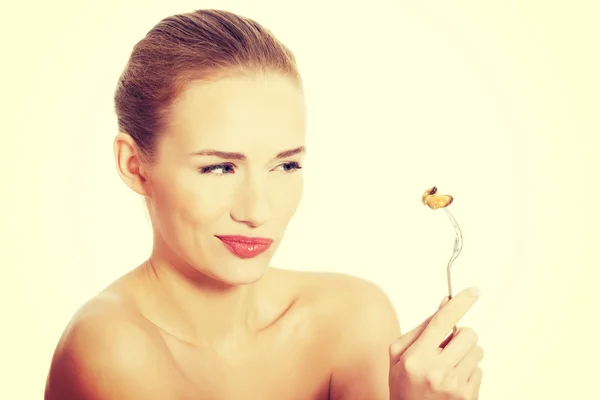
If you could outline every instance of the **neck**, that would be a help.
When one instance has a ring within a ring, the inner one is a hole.
[[[231,286],[215,280],[188,266],[176,265],[160,255],[157,251],[153,251],[152,256],[141,268],[143,272],[142,278],[152,286],[148,296],[154,300],[152,309],[153,321],[161,328],[170,334],[190,343],[212,343],[233,341],[241,343],[249,339],[260,330],[265,311],[261,308],[259,292],[256,284],[240,286]]]

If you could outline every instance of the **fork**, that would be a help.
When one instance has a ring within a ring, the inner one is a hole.
[[[452,299],[451,269],[453,263],[459,255],[462,250],[463,244],[463,239],[461,230],[456,220],[452,214],[447,207],[443,209],[455,228],[455,239],[453,253],[447,265],[447,274],[448,296],[448,300]],[[457,330],[456,325],[453,328],[453,334],[456,334]]]

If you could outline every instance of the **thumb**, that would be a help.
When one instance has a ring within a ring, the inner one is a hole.
[[[392,360],[396,360],[400,356],[418,339],[430,322],[435,315],[449,300],[449,299],[446,295],[438,307],[438,310],[430,316],[415,328],[399,337],[396,341],[389,346],[389,350],[390,356]]]

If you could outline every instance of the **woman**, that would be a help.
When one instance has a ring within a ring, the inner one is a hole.
[[[444,340],[452,328],[476,301],[476,293],[462,292],[420,326],[401,336],[393,307],[384,293],[371,283],[346,275],[284,271],[268,266],[302,197],[302,161],[305,151],[305,109],[302,84],[292,53],[256,22],[227,12],[205,10],[169,17],[159,23],[135,47],[114,95],[120,131],[114,142],[116,165],[123,182],[146,199],[154,233],[153,250],[148,260],[110,285],[80,309],[62,335],[55,353],[46,386],[46,400],[305,399],[476,399],[480,387],[482,351],[472,330],[463,328],[452,338]]]

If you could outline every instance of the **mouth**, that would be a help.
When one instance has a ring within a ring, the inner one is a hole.
[[[229,235],[227,236],[215,236],[221,240],[227,249],[236,256],[243,259],[253,258],[263,253],[269,249],[274,240],[267,238],[250,237]]]

